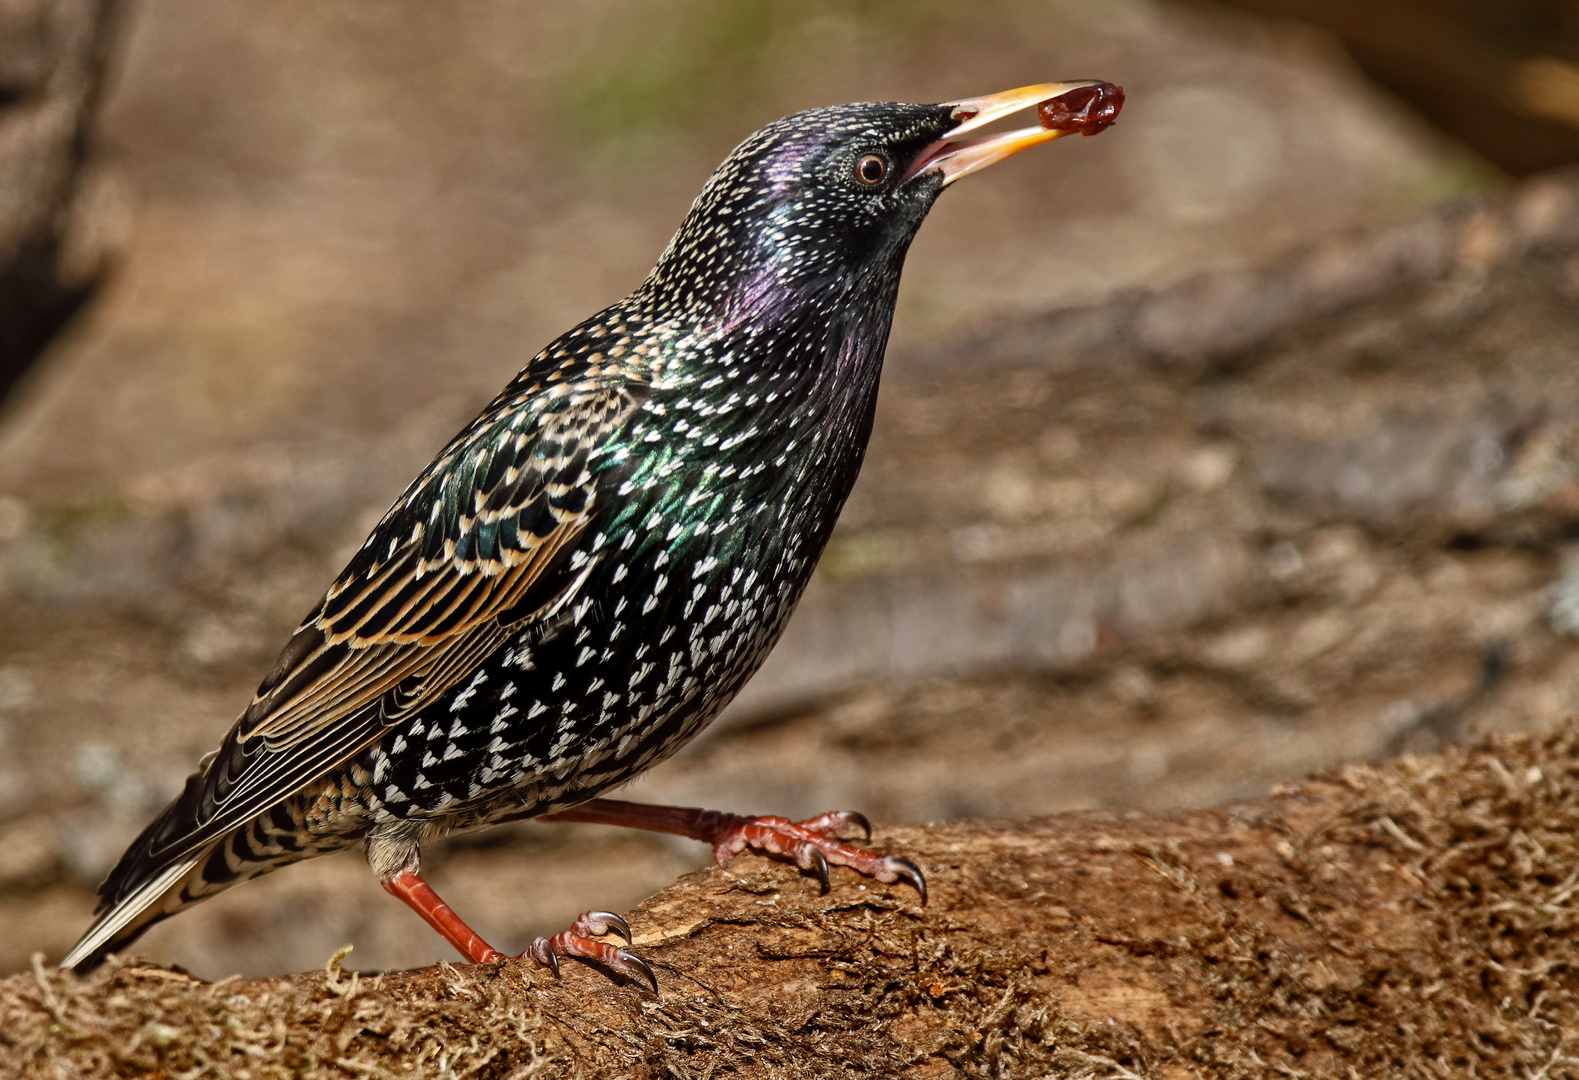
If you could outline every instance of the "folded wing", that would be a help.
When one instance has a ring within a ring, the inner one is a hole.
[[[573,597],[598,557],[587,540],[607,501],[599,496],[621,474],[619,434],[646,394],[643,384],[621,381],[587,387],[505,393],[433,462],[389,511],[284,650],[248,708],[185,790],[135,842],[100,889],[100,923],[130,921],[113,910],[122,902],[150,904],[147,885],[361,751],[394,724],[441,697],[512,634],[551,617]]]

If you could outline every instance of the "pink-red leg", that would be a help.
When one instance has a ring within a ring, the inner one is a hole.
[[[628,977],[643,979],[657,991],[656,975],[644,961],[624,949],[592,939],[613,932],[631,941],[630,927],[622,918],[610,912],[594,911],[583,914],[570,929],[551,938],[538,937],[521,957],[529,957],[548,967],[559,976],[558,958],[567,956],[591,960]],[[472,963],[492,963],[506,958],[466,924],[436,893],[417,871],[406,868],[381,881],[383,887],[410,907]]]
[[[381,882],[386,891],[400,899],[415,911],[435,930],[472,963],[490,963],[504,959],[505,955],[492,947],[465,923],[434,891],[416,870],[404,869]]]
[[[887,883],[905,881],[916,888],[924,905],[927,897],[925,877],[911,860],[898,856],[884,856],[842,843],[837,837],[857,830],[870,838],[870,825],[864,815],[848,811],[831,812],[798,823],[779,816],[746,816],[694,808],[661,806],[597,798],[568,810],[541,817],[544,822],[608,824],[669,833],[712,844],[716,862],[721,864],[745,850],[788,858],[802,869],[817,875],[825,891],[828,886],[828,864],[847,866],[863,875]]]

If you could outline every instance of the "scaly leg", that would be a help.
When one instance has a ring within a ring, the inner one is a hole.
[[[838,836],[857,830],[870,839],[870,822],[858,812],[838,811],[796,823],[779,816],[745,816],[693,808],[660,806],[597,798],[559,813],[542,816],[539,820],[552,823],[592,823],[631,827],[683,836],[713,845],[715,861],[720,865],[744,850],[785,857],[818,877],[825,892],[828,887],[829,863],[846,866],[886,884],[904,880],[916,888],[924,905],[927,898],[926,880],[917,865],[901,856],[884,856],[839,842]]]
[[[521,958],[528,956],[559,974],[558,958],[567,956],[591,960],[630,978],[642,978],[657,992],[656,976],[646,962],[624,949],[592,939],[613,932],[631,941],[630,927],[622,918],[610,912],[594,911],[581,915],[569,929],[551,938],[537,937]],[[507,958],[476,933],[441,899],[415,869],[403,869],[380,882],[386,890],[407,904],[472,963],[491,963]]]

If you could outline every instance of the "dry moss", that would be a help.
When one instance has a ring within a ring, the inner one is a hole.
[[[824,897],[789,868],[748,860],[683,879],[632,914],[639,945],[660,971],[661,998],[576,966],[557,984],[526,965],[452,967],[370,976],[340,971],[207,985],[174,971],[128,963],[83,981],[44,968],[0,982],[0,1042],[13,1075],[312,1077],[404,1074],[463,1077],[594,1076],[1344,1077],[1551,1077],[1579,1075],[1579,1053],[1563,1037],[1579,1025],[1572,898],[1579,892],[1579,726],[1547,736],[1500,738],[1472,750],[1347,769],[1262,801],[1185,814],[1096,814],[893,829],[881,838],[918,856],[934,881],[934,904],[923,911],[907,893],[841,877]]]

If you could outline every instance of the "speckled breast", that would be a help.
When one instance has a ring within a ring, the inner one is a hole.
[[[628,528],[589,539],[595,569],[554,618],[514,636],[450,694],[389,731],[358,763],[369,771],[373,819],[438,817],[446,828],[461,829],[564,809],[618,785],[673,753],[719,714],[761,664],[781,634],[813,571],[858,470],[870,427],[871,395],[865,393],[838,411],[770,432],[772,444],[748,448],[757,467],[734,483],[718,483],[716,462],[672,471],[665,482],[626,491]],[[672,419],[673,407],[658,396],[656,413]],[[638,422],[632,440],[644,438]]]

